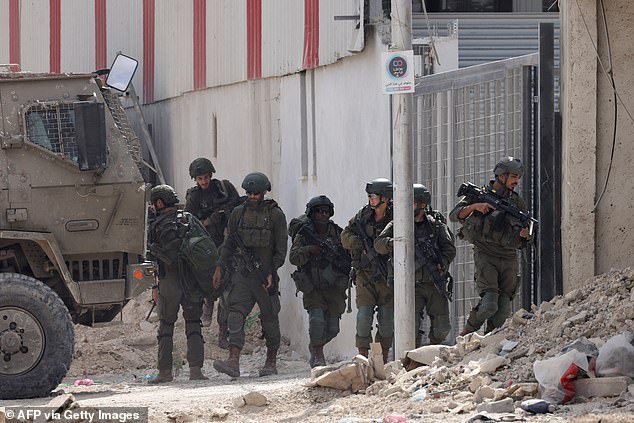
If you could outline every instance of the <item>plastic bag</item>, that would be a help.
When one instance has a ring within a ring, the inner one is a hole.
[[[596,361],[596,372],[597,376],[605,377],[620,376],[628,376],[634,379],[634,347],[631,343],[632,339],[632,334],[628,332],[624,332],[609,339],[599,350],[599,354]]]
[[[538,360],[534,362],[533,367],[535,377],[540,386],[541,398],[552,403],[563,403],[567,396],[561,383],[561,379],[569,370],[573,364],[584,371],[588,372],[588,362],[586,354],[576,350],[572,350],[560,356],[545,360]]]

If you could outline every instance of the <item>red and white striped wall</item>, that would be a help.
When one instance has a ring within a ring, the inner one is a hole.
[[[108,66],[118,51],[136,57],[141,62],[134,82],[145,103],[149,103],[180,95],[187,91],[288,74],[329,64],[350,54],[347,50],[356,23],[352,21],[335,21],[333,16],[358,14],[359,0],[62,0],[0,0],[0,64],[16,63],[14,70],[41,72],[88,72]]]

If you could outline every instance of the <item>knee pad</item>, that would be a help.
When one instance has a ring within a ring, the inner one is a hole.
[[[326,327],[326,321],[324,315],[324,311],[320,309],[312,309],[308,311],[309,317],[309,335],[312,343],[316,345],[323,343],[324,334]]]
[[[498,294],[493,292],[486,292],[483,297],[482,297],[478,306],[478,313],[482,318],[482,320],[486,320],[493,316],[497,312],[498,308]]]
[[[362,306],[358,307],[356,327],[356,331],[358,336],[365,337],[369,337],[371,336],[373,316],[374,314],[374,306]]]

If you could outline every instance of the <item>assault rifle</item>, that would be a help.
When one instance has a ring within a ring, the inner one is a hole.
[[[375,272],[373,276],[375,281],[383,280],[387,281],[388,273],[386,264],[382,256],[378,254],[374,248],[372,240],[366,233],[360,221],[356,219],[355,224],[355,232],[362,242],[364,250],[364,252],[361,256],[360,261],[360,267],[363,269],[368,268],[373,262],[374,264]]]
[[[487,192],[481,188],[469,182],[465,182],[458,188],[457,196],[467,196],[475,199],[479,202],[485,202],[491,205],[496,209],[503,211],[518,219],[522,227],[530,229],[528,234],[532,236],[534,225],[538,223],[538,221],[509,202],[505,199],[493,194]]]
[[[319,238],[310,228],[309,226],[305,224],[300,229],[298,232],[304,235],[311,244],[319,246],[322,254],[332,265],[345,274],[349,274],[351,266],[351,259],[348,253],[344,250],[342,246],[334,244],[330,238],[323,239]]]
[[[453,278],[447,270],[439,268],[442,266],[442,258],[430,239],[425,239],[415,242],[415,264],[416,270],[424,268],[428,271],[436,288],[447,300],[452,301],[453,282]]]
[[[236,232],[232,232],[227,239],[233,239],[236,247],[235,252],[232,257],[239,262],[237,267],[243,269],[250,273],[256,273],[258,276],[262,285],[266,287],[268,283],[266,275],[262,273],[264,269],[264,266],[259,257],[248,247],[246,247],[240,235]],[[273,285],[268,289],[269,295],[273,295],[273,293],[277,292],[277,277],[275,273],[273,273]]]

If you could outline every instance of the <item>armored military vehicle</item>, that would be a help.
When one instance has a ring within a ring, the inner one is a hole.
[[[117,317],[128,300],[154,284],[154,263],[144,261],[146,238],[146,184],[141,174],[142,158],[137,138],[133,137],[117,95],[111,88],[125,90],[136,68],[136,61],[125,56],[118,56],[110,70],[92,74],[58,74],[0,73],[0,399],[26,398],[46,395],[60,383],[70,366],[74,345],[73,322],[90,325],[110,321]]]

